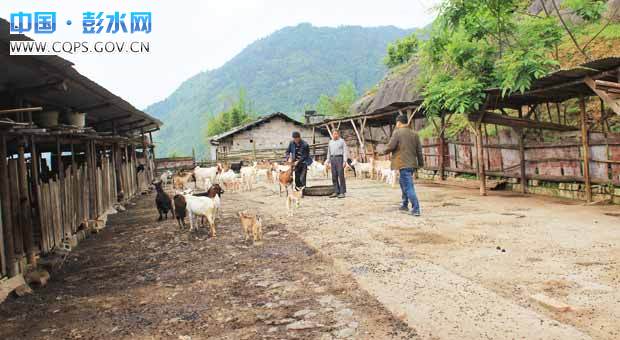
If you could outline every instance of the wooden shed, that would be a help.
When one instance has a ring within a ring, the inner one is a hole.
[[[424,170],[440,182],[458,174],[477,175],[481,194],[486,195],[486,177],[510,181],[513,190],[524,192],[544,192],[536,188],[541,181],[556,189],[560,196],[588,201],[601,200],[617,202],[620,182],[620,134],[610,129],[610,119],[620,113],[620,57],[611,57],[588,62],[572,69],[557,71],[534,81],[529,91],[503,95],[499,89],[486,89],[486,103],[477,111],[465,115],[472,127],[455,136],[447,137],[445,132],[456,114],[446,112],[438,117],[427,117],[420,98],[409,102],[396,102],[368,113],[330,119],[314,124],[329,130],[339,129],[353,153],[363,160],[375,156],[390,138],[397,114],[406,114],[416,130],[426,122],[434,128],[437,135],[423,140]],[[578,117],[570,117],[570,107],[578,107]],[[542,137],[545,132],[551,137],[546,140]],[[496,131],[494,136],[487,130]]]
[[[209,139],[212,146],[212,158],[222,162],[237,162],[245,160],[277,160],[282,159],[291,137],[292,131],[300,131],[303,140],[314,146],[314,153],[324,153],[324,146],[328,142],[329,138],[325,132],[304,124],[279,111],[225,132]],[[321,151],[317,150],[322,146]]]
[[[9,35],[9,22],[0,18],[0,63],[4,72],[0,72],[0,177],[0,276],[14,276],[35,267],[40,258],[61,250],[72,248],[92,230],[102,227],[107,215],[117,202],[123,202],[146,190],[153,178],[154,151],[150,134],[161,126],[161,122],[148,115],[76,71],[71,62],[56,56],[11,56],[9,52],[9,40],[31,40],[23,35]]]

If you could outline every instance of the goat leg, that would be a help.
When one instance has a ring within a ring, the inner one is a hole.
[[[190,222],[190,232],[194,230],[193,215],[192,211],[190,210],[188,210],[188,215]]]
[[[210,226],[211,232],[211,234],[212,238],[216,238],[216,230],[215,221],[213,217],[214,216],[207,216],[207,220]]]

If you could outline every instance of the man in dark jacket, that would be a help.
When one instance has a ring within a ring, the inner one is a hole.
[[[386,150],[382,154],[392,153],[391,164],[391,169],[399,171],[400,175],[400,185],[402,193],[402,201],[401,210],[408,211],[408,204],[412,203],[412,214],[415,216],[420,216],[420,205],[415,190],[413,179],[413,174],[416,169],[424,166],[424,160],[422,150],[422,145],[418,135],[409,127],[407,116],[402,115],[397,116],[396,129],[393,133]]]
[[[293,140],[290,142],[286,152],[285,159],[288,161],[294,161],[295,173],[295,185],[298,189],[306,186],[306,177],[308,166],[312,164],[313,160],[310,156],[310,149],[308,143],[301,139],[301,136],[299,132],[295,131],[292,135]]]

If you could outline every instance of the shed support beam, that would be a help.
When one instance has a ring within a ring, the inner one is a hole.
[[[493,112],[484,112],[477,112],[469,114],[468,117],[469,121],[473,122],[480,121],[483,123],[500,125],[501,126],[506,126],[516,128],[530,128],[551,130],[560,131],[573,131],[577,129],[567,126],[553,123],[537,121],[532,120],[519,117],[520,118],[501,115]]]
[[[590,161],[589,152],[590,147],[589,144],[589,136],[586,106],[585,99],[582,95],[580,98],[581,130],[581,136],[583,152],[582,151],[583,161],[583,171],[585,186],[586,200],[588,203],[592,201],[592,193],[590,177],[589,165]]]
[[[584,81],[588,87],[600,97],[616,114],[620,115],[620,99],[616,99],[611,97],[608,93],[597,88],[595,81],[590,77],[585,77]]]
[[[444,156],[445,150],[445,115],[441,115],[441,121],[439,137],[439,171],[440,179],[442,182],[445,178],[445,154]]]
[[[324,124],[324,125],[327,130],[331,140],[332,138],[333,140],[333,135],[331,130],[329,124]]]
[[[29,194],[28,175],[25,158],[25,146],[26,142],[25,140],[17,147],[18,155],[18,168],[19,190],[22,219],[22,235],[25,249],[29,263],[36,267],[36,260],[34,248],[33,230],[30,195]]]
[[[3,232],[6,258],[7,270],[9,277],[14,277],[17,273],[17,269],[15,261],[15,252],[13,231],[14,229],[13,222],[18,223],[13,220],[9,188],[9,182],[7,158],[7,149],[6,136],[2,135],[0,139],[0,188]]]
[[[476,131],[475,132],[476,139],[477,161],[478,173],[480,184],[480,196],[487,196],[486,189],[486,174],[484,164],[484,157],[483,144],[482,131],[481,126],[482,128],[482,123],[478,123],[475,127]]]
[[[366,157],[365,147],[358,130],[355,122],[352,118],[350,121],[350,122],[352,125],[356,134],[359,143],[359,147],[360,146],[358,151],[361,151],[362,153],[362,158],[360,158],[364,161]]]

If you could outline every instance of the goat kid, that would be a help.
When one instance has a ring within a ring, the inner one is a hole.
[[[179,173],[173,176],[172,180],[173,184],[173,188],[179,190],[184,190],[189,188],[189,183],[192,182],[196,183],[196,179],[194,176],[191,172],[179,172]]]
[[[242,232],[244,236],[244,241],[246,241],[252,237],[254,243],[262,239],[262,219],[257,214],[248,212],[249,211],[244,211],[239,213],[242,229]]]
[[[161,182],[152,182],[155,188],[157,193],[155,201],[156,205],[159,215],[158,221],[164,220],[164,215],[167,220],[167,215],[169,211],[173,214],[172,204],[171,200],[168,194],[163,190]]]
[[[293,216],[293,210],[298,208],[301,206],[301,202],[303,195],[303,191],[305,187],[300,187],[302,188],[294,188],[291,193],[290,195],[287,195],[286,202],[286,206],[288,214],[288,216]]]
[[[167,186],[169,181],[172,176],[172,172],[169,170],[167,170],[162,173],[160,177],[160,181],[162,182],[164,187],[166,187]]]
[[[187,203],[185,197],[181,194],[175,194],[173,198],[174,206],[174,214],[180,229],[186,228],[185,227],[185,221],[184,221],[187,214]]]

